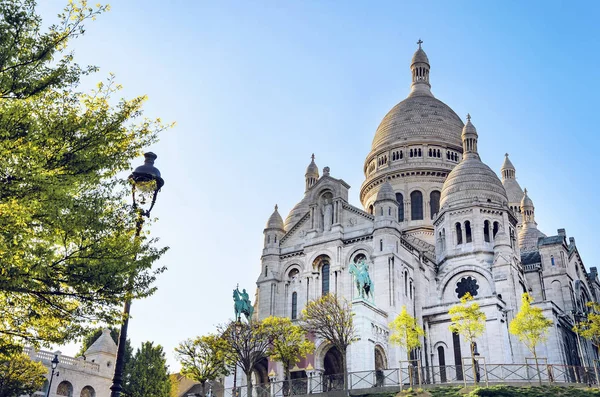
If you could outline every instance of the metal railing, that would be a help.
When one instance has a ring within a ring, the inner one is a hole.
[[[592,367],[560,365],[540,363],[512,364],[488,364],[483,360],[477,363],[474,371],[472,364],[465,360],[462,366],[453,365],[420,367],[410,365],[400,368],[352,372],[348,373],[348,389],[353,390],[379,388],[387,388],[400,389],[414,386],[425,385],[481,384],[483,387],[487,384],[509,383],[522,384],[537,384],[541,381],[546,384],[559,383],[564,383],[599,386],[597,371]],[[215,394],[215,397],[280,397],[297,396],[344,390],[343,374],[330,375],[316,374],[309,377],[284,381],[277,381],[253,386],[252,396],[248,396],[247,386],[238,387],[234,390],[230,388]]]

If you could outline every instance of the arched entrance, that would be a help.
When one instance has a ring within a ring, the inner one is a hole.
[[[387,361],[385,357],[385,354],[383,350],[380,346],[375,346],[374,352],[375,366],[376,383],[376,387],[383,387],[385,382],[385,377],[384,370],[387,369]]]
[[[324,373],[323,387],[324,391],[337,390],[343,390],[343,376],[344,372],[342,356],[341,352],[335,347],[331,347],[325,355],[323,363]]]
[[[255,391],[255,396],[260,397],[265,397],[269,395],[270,391],[268,372],[268,361],[266,357],[264,357],[254,366],[253,375],[253,380]]]

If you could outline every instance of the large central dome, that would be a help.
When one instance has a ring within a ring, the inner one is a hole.
[[[410,67],[412,78],[411,90],[408,97],[392,108],[382,120],[375,133],[370,153],[366,157],[364,165],[365,180],[361,187],[360,199],[366,211],[372,212],[378,191],[385,182],[390,182],[400,208],[398,219],[406,233],[413,233],[421,239],[434,244],[432,219],[439,209],[439,199],[443,183],[450,172],[461,160],[463,151],[461,140],[463,122],[453,110],[441,101],[435,98],[431,91],[429,58],[422,48],[420,39],[419,47],[413,56]]]
[[[461,148],[461,132],[463,123],[456,113],[446,104],[429,94],[419,93],[412,93],[410,96],[392,108],[384,118],[377,129],[372,144],[372,151],[382,149],[386,146],[401,143],[444,143]]]

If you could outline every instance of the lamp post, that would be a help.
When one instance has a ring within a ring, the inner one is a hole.
[[[52,370],[50,379],[46,395],[46,397],[49,397],[51,389],[53,379],[55,375],[55,371],[59,363],[58,355],[56,353],[55,355],[51,362],[51,368]],[[56,376],[60,375],[56,372]]]
[[[234,337],[237,343],[237,340],[238,336],[242,329],[242,325],[239,314],[237,320],[234,327]],[[233,397],[237,397],[237,362],[235,362],[234,365],[234,372],[233,387],[233,391],[232,395]]]
[[[160,172],[154,165],[157,155],[151,152],[144,154],[145,159],[144,164],[136,168],[128,178],[132,188],[133,209],[136,215],[136,227],[135,240],[139,240],[140,235],[145,218],[149,218],[151,211],[155,204],[158,193],[164,184]],[[123,320],[120,332],[115,370],[113,381],[111,388],[111,397],[120,397],[122,389],[122,376],[123,374],[128,325],[131,303],[130,291],[127,292],[123,313]],[[128,288],[131,288],[134,275],[132,274],[129,279]]]

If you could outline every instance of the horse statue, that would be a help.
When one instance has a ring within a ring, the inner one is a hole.
[[[239,287],[234,290],[233,289],[234,308],[236,319],[238,321],[243,313],[248,321],[251,319],[254,309],[252,305],[248,294],[244,288],[242,292],[240,292]]]
[[[356,286],[360,299],[367,299],[374,302],[374,286],[370,277],[369,272],[369,266],[363,259],[356,264],[352,262],[349,266],[349,273],[355,277]]]

